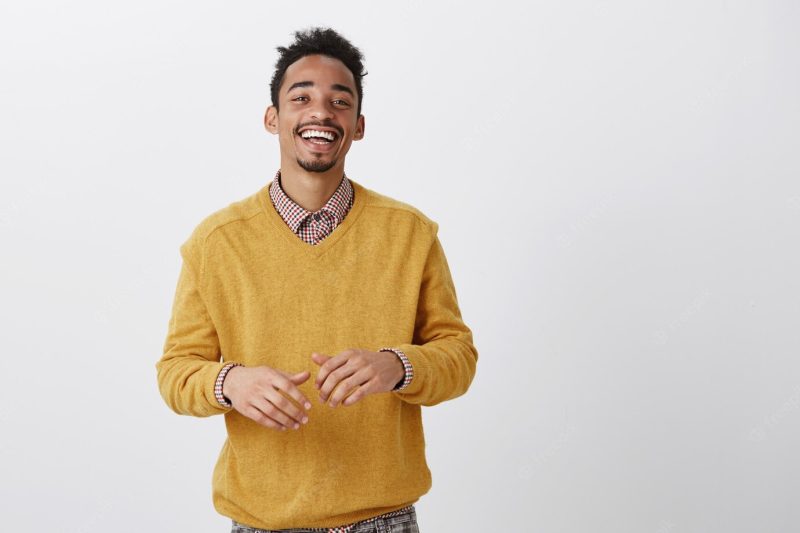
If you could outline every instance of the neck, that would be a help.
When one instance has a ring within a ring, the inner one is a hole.
[[[280,177],[281,187],[292,200],[308,211],[315,212],[322,208],[331,197],[340,184],[344,174],[343,165],[338,164],[325,172],[309,172],[296,164],[290,165],[281,164]]]

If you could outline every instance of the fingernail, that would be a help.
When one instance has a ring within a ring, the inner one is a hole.
[[[304,424],[308,422],[308,417],[303,417],[302,422]]]
[[[312,405],[310,402],[306,402],[305,404],[305,408],[308,409],[309,409],[313,406]]]
[[[299,423],[295,423],[294,425],[294,429],[298,429],[300,426],[300,424]]]

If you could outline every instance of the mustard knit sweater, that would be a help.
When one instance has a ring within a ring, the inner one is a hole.
[[[204,417],[223,413],[228,435],[213,471],[212,497],[216,511],[239,522],[263,529],[332,527],[355,522],[407,506],[429,491],[433,481],[426,461],[421,406],[431,406],[464,394],[473,380],[478,356],[471,332],[462,319],[451,274],[437,233],[438,225],[414,207],[368,189],[351,179],[355,192],[353,207],[340,225],[318,245],[309,245],[292,232],[271,203],[267,187],[204,218],[180,248],[182,263],[162,358],[156,364],[159,390],[169,408],[179,414]],[[293,374],[307,369],[312,376],[298,388],[312,402],[308,423],[295,430],[276,432],[217,402],[214,392],[215,379],[226,362],[239,362],[250,367],[267,365]],[[313,383],[319,368],[310,358],[313,351],[332,356],[350,347],[376,351],[388,345],[405,351],[415,374],[407,389],[368,395],[351,406],[330,407],[322,403]]]

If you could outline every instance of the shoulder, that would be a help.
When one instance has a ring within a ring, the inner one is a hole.
[[[266,187],[261,190],[244,198],[232,202],[225,206],[218,209],[207,215],[196,224],[191,233],[181,247],[196,247],[203,248],[207,240],[227,228],[233,227],[240,223],[245,222],[262,213],[258,199],[258,194],[266,193]]]
[[[357,190],[361,190],[366,196],[366,202],[365,209],[372,211],[375,215],[384,217],[389,219],[394,223],[402,222],[413,223],[423,228],[434,235],[438,232],[438,223],[431,218],[418,208],[408,203],[381,193],[363,186],[359,185]]]

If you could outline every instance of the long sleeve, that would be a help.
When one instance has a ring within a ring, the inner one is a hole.
[[[437,234],[438,224],[434,223],[434,239],[427,258],[421,283],[413,342],[409,344],[392,344],[403,351],[413,367],[413,378],[407,388],[391,392],[409,403],[431,406],[464,394],[475,376],[478,353],[473,343],[473,334],[462,319],[455,288],[444,252]]]
[[[228,362],[221,362],[220,347],[216,329],[210,317],[201,293],[203,268],[202,252],[194,235],[179,248],[183,261],[178,281],[162,357],[156,364],[158,385],[161,394],[168,406],[178,414],[204,417],[227,412],[232,408],[220,405],[215,394],[215,385],[221,370]]]

